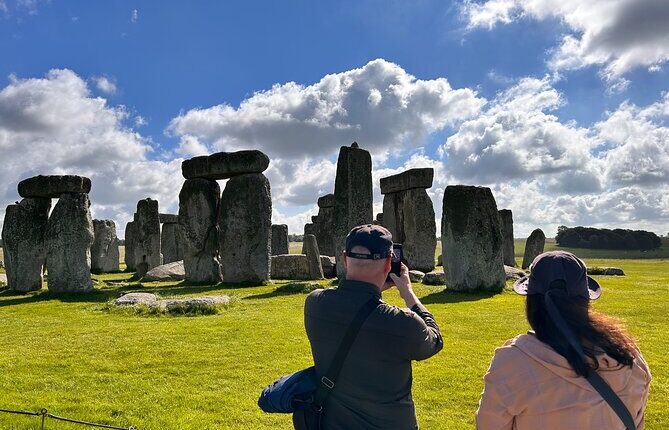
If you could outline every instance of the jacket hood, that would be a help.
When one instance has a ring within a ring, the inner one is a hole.
[[[519,336],[511,341],[511,345],[516,347],[523,353],[559,377],[588,391],[596,391],[585,378],[578,375],[573,369],[567,360],[548,345],[539,340],[534,334],[530,333]],[[618,392],[623,390],[629,383],[633,373],[633,367],[623,365],[618,362],[607,354],[603,353],[596,357],[599,365],[598,372],[606,381],[614,391]],[[638,366],[636,359],[634,366]]]

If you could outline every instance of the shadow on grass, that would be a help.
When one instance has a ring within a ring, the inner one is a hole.
[[[123,292],[127,290],[137,289],[137,285],[130,285],[111,289],[110,288],[96,289],[92,291],[84,293],[55,293],[44,289],[36,292],[22,293],[5,289],[0,291],[0,307],[55,300],[63,302],[76,302],[101,303],[117,297]],[[4,298],[11,297],[7,299]]]
[[[245,297],[245,299],[257,300],[258,299],[264,299],[297,294],[307,294],[317,289],[323,288],[327,288],[326,286],[319,283],[306,281],[307,282],[289,282],[278,287],[271,292],[253,295]]]
[[[489,299],[501,293],[501,291],[498,292],[488,291],[464,292],[452,291],[446,288],[438,292],[432,293],[419,299],[424,304],[435,304],[454,303],[474,301]]]

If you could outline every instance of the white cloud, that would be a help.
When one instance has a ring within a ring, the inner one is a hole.
[[[138,21],[139,17],[139,13],[137,9],[133,9],[131,13],[131,17],[130,19],[131,23],[135,23]]]
[[[51,70],[45,78],[22,79],[12,76],[8,85],[0,90],[0,151],[4,165],[0,172],[0,219],[4,219],[5,206],[20,199],[15,188],[19,180],[38,174],[78,174],[90,177],[92,181],[91,199],[94,216],[114,218],[121,234],[126,222],[134,211],[137,200],[148,197],[159,199],[162,210],[176,210],[176,201],[182,181],[179,158],[172,161],[154,161],[149,159],[152,149],[150,141],[124,125],[129,116],[125,108],[109,106],[104,98],[92,96],[85,80],[70,70]]]
[[[9,10],[5,1],[4,0],[0,0],[0,12],[7,14]]]
[[[110,95],[114,95],[117,91],[117,87],[113,79],[109,78],[105,76],[101,76],[97,77],[94,77],[93,80],[98,90],[105,94]]]
[[[602,66],[601,74],[618,90],[623,89],[628,83],[622,76],[638,66],[655,70],[669,59],[669,3],[665,0],[588,0],[489,0],[481,3],[466,0],[461,9],[470,29],[481,27],[491,29],[498,23],[505,24],[524,18],[538,20],[557,19],[569,30],[563,37],[561,44],[553,50],[548,64],[554,70],[576,69],[592,65]]]

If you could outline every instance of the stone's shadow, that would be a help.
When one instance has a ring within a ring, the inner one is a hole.
[[[4,290],[0,291],[0,299],[6,297],[15,297],[15,298],[4,300],[0,300],[0,307],[16,305],[28,303],[35,303],[45,301],[57,300],[63,302],[77,302],[100,303],[107,301],[118,296],[120,292],[126,289],[132,289],[132,285],[127,287],[111,289],[98,289],[85,293],[54,293],[44,289],[37,292],[24,293],[16,292],[9,290]]]
[[[474,301],[489,299],[501,293],[502,292],[485,291],[467,292],[451,291],[446,288],[440,291],[432,293],[420,298],[421,302],[426,305],[431,304],[435,304],[454,303]]]
[[[279,286],[272,291],[267,293],[258,294],[245,297],[245,299],[257,300],[258,299],[264,299],[292,295],[300,294],[305,296],[316,289],[327,288],[327,286],[314,281],[306,281],[302,282],[289,282]]]

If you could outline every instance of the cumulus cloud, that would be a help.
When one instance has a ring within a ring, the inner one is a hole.
[[[115,81],[105,76],[101,76],[99,77],[94,77],[93,80],[98,90],[105,94],[112,95],[117,92],[117,87]]]
[[[461,9],[470,29],[481,27],[491,29],[497,24],[507,24],[523,18],[537,20],[556,19],[563,23],[567,30],[560,45],[553,50],[549,63],[552,70],[563,70],[576,69],[592,65],[602,66],[602,75],[614,86],[624,88],[627,82],[622,76],[638,66],[656,70],[669,59],[669,2],[662,0],[593,0],[584,2],[579,0],[488,0],[481,3],[466,0]]]
[[[409,74],[398,65],[379,59],[370,62],[363,67],[340,73],[327,75],[313,85],[305,86],[292,82],[274,86],[269,90],[257,92],[236,107],[225,104],[190,110],[172,120],[167,131],[180,138],[184,153],[196,141],[212,150],[234,150],[252,147],[261,149],[273,157],[285,159],[299,159],[311,156],[332,156],[340,146],[357,140],[379,157],[386,155],[390,149],[410,145],[419,145],[428,134],[456,124],[476,114],[484,102],[472,89],[453,89],[445,78],[421,80]]]
[[[93,184],[91,192],[92,210],[95,217],[108,217],[116,220],[122,232],[125,223],[134,211],[137,200],[148,197],[157,198],[164,209],[173,211],[182,180],[179,170],[179,161],[156,161],[149,159],[152,152],[151,141],[125,126],[128,114],[125,108],[109,106],[104,98],[93,96],[85,80],[72,70],[52,70],[43,78],[20,79],[12,75],[9,85],[0,90],[0,150],[4,165],[0,172],[0,218],[4,218],[5,205],[20,199],[15,188],[21,179],[40,174],[78,174],[90,177]]]

